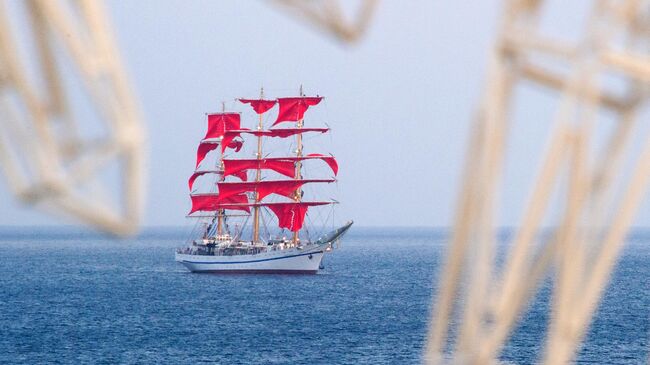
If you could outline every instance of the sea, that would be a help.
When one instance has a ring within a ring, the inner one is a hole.
[[[191,274],[174,261],[174,252],[187,238],[187,228],[149,228],[136,238],[116,240],[104,235],[69,227],[57,228],[1,227],[0,232],[0,364],[313,364],[417,364],[421,362],[435,281],[442,266],[448,232],[442,229],[408,228],[353,228],[336,251],[325,257],[324,270],[316,275],[233,275]],[[650,231],[633,231],[630,236],[597,313],[575,362],[594,364],[648,364],[650,344]],[[500,355],[500,360],[507,364],[532,364],[540,360],[548,321],[550,283],[546,283],[531,303]]]

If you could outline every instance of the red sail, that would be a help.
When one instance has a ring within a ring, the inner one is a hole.
[[[217,148],[220,143],[206,142],[201,142],[197,150],[197,159],[195,168],[197,168],[201,162],[206,157],[207,153]],[[243,142],[237,140],[235,141],[230,140],[226,145],[224,142],[223,146],[227,146],[227,148],[231,148],[235,150],[235,152],[239,152],[243,145]],[[224,151],[226,149],[222,147]]]
[[[231,195],[257,191],[259,195],[259,200],[273,193],[275,193],[289,197],[301,186],[305,183],[303,180],[288,180],[286,181],[269,181],[253,182],[231,183],[227,183],[221,182],[217,183],[219,190],[219,194],[224,198],[231,196]]]
[[[191,211],[187,214],[191,214],[197,211],[216,211],[222,209],[242,210],[248,212],[250,212],[248,201],[248,197],[244,194],[232,195],[228,197],[224,198],[216,194],[207,194],[203,195],[191,195],[192,205]]]
[[[233,195],[246,193],[246,192],[255,190],[256,184],[255,182],[230,183],[222,182],[218,182],[217,184],[219,192],[219,196],[223,199]]]
[[[224,199],[230,196],[247,192],[258,192],[260,200],[269,195],[274,193],[288,197],[292,197],[295,191],[303,185],[307,183],[324,182],[330,183],[336,181],[331,179],[326,180],[322,179],[318,180],[314,179],[304,179],[300,180],[285,180],[271,181],[249,182],[218,182],[219,195]]]
[[[217,138],[221,138],[227,130],[238,129],[240,128],[240,113],[217,113],[213,114],[208,114],[208,129],[204,139]]]
[[[309,154],[305,157],[312,158],[317,158],[322,160],[328,164],[335,176],[337,176],[338,172],[338,164],[336,160],[333,156],[327,156],[320,154]]]
[[[262,114],[264,113],[273,107],[277,102],[277,100],[250,99],[239,99],[239,101],[245,104],[250,104],[253,108],[257,114]]]
[[[309,154],[305,156],[299,157],[291,156],[293,157],[284,157],[266,158],[265,160],[271,161],[274,160],[302,161],[303,160],[318,159],[322,160],[328,164],[335,176],[338,174],[338,166],[337,162],[333,156],[328,156],[320,154],[314,154]]]
[[[277,128],[268,130],[266,136],[272,137],[276,137],[285,138],[301,133],[310,132],[316,132],[325,133],[330,130],[328,128]]]
[[[189,179],[188,183],[189,187],[189,190],[192,191],[193,185],[196,179],[201,176],[208,173],[219,173],[219,171],[213,170],[212,171],[208,170],[203,170],[205,171],[195,171],[191,176]],[[247,176],[246,171],[237,171],[239,172],[231,173],[230,175],[238,177],[239,179],[243,181],[247,181]]]
[[[223,159],[224,172],[224,176],[233,175],[240,172],[256,168],[260,161],[256,159],[237,159],[235,160]]]
[[[295,177],[295,162],[298,161],[314,159],[318,159],[322,160],[328,164],[335,176],[338,174],[338,164],[333,156],[327,156],[319,154],[311,154],[301,157],[275,157],[256,160],[258,159],[224,159],[224,176],[234,175],[234,174],[251,169],[270,169],[288,177]]]
[[[295,162],[290,160],[264,160],[263,168],[270,169],[290,178],[294,178],[296,170]]]
[[[249,179],[247,179],[248,177],[246,171],[240,171],[238,172],[232,174],[232,175],[237,177],[241,180],[243,181],[247,181]]]
[[[241,133],[248,130],[249,129],[238,129],[234,130],[229,130],[224,133],[222,141],[223,145],[222,146],[222,153],[224,152],[226,147],[224,146],[228,146],[233,143],[239,143],[241,146],[242,142],[240,141],[235,141],[234,138],[239,137]],[[240,145],[240,147],[234,152],[238,152],[241,147]]]
[[[288,177],[295,177],[295,165],[294,161],[273,160],[261,159],[263,160],[251,159],[223,159],[224,167],[224,176],[233,175],[251,169],[270,169]]]
[[[264,204],[271,209],[278,218],[278,223],[280,228],[285,228],[291,231],[296,232],[302,228],[306,213],[307,213],[308,207],[329,204],[326,202],[294,202],[290,203],[274,203]]]
[[[263,130],[256,130],[244,129],[227,131],[225,134],[225,138],[231,135],[235,137],[242,133],[251,134],[257,136],[272,137],[276,137],[285,138],[293,136],[300,133],[314,132],[326,133],[330,128],[273,128],[275,129]]]
[[[218,143],[201,143],[198,148],[197,151],[197,155],[196,166],[195,168],[199,166],[199,165],[203,160],[207,154],[209,152],[217,148],[218,147]]]
[[[191,214],[197,211],[214,211],[219,208],[216,207],[218,203],[216,195],[201,195],[199,196],[191,196],[192,206],[191,211],[187,214]]]
[[[282,122],[289,121],[298,121],[303,119],[305,111],[311,106],[317,105],[322,99],[322,97],[289,97],[287,98],[278,98],[279,108],[278,116],[273,125],[276,125]]]
[[[192,191],[193,186],[194,182],[198,177],[203,175],[207,173],[216,173],[219,171],[195,171],[191,176],[188,181],[189,191]]]
[[[234,141],[229,141],[227,144],[223,143],[222,146],[222,152],[225,151],[224,145],[225,146],[235,150],[235,152],[239,152],[241,149],[243,145],[243,142],[240,140],[232,140]]]

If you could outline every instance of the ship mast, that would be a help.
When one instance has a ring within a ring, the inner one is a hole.
[[[259,201],[259,192],[255,191],[255,198],[254,217],[253,226],[253,243],[258,242],[259,240],[259,217],[260,207],[256,204],[260,202]],[[256,156],[258,161],[262,159],[262,136],[261,134],[257,136],[257,151]],[[260,132],[263,128],[263,113],[258,113],[258,126],[257,128]],[[261,170],[259,167],[256,172],[256,182],[259,182],[261,179]],[[260,94],[260,100],[264,100],[264,91],[261,87]]]
[[[297,141],[296,157],[302,157],[302,133],[298,133],[296,136]],[[300,181],[301,177],[301,167],[302,163],[301,160],[296,161],[296,166],[295,179]],[[302,194],[302,190],[300,187],[296,190],[294,199],[297,203],[301,201]],[[293,234],[293,243],[297,245],[299,242],[299,231],[295,231]],[[297,121],[296,125],[299,130],[303,127],[304,117]],[[300,96],[303,97],[304,95],[303,91],[303,87],[301,84],[300,89]]]
[[[219,181],[224,181],[224,176],[223,172],[224,170],[223,161],[224,149],[219,147],[220,152],[220,156],[218,161],[216,165],[216,170],[221,171],[219,175]],[[224,210],[220,208],[217,212],[218,219],[217,230],[217,235],[223,235],[223,222]],[[222,102],[222,112],[225,112],[225,102]],[[220,143],[223,143],[223,137],[222,135]]]

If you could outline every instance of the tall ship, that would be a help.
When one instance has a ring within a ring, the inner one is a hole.
[[[221,112],[207,114],[207,133],[198,146],[195,170],[188,180],[192,208],[187,217],[197,220],[190,238],[184,247],[177,249],[174,259],[193,272],[236,273],[283,273],[314,274],[323,268],[323,256],[334,249],[339,241],[352,225],[352,220],[341,226],[334,225],[334,209],[337,201],[333,199],[316,199],[309,194],[316,196],[329,185],[336,182],[338,164],[334,156],[308,151],[304,142],[309,138],[330,132],[328,127],[306,127],[305,113],[322,102],[322,96],[304,96],[301,86],[299,96],[266,99],[262,88],[259,99],[236,99],[239,106],[252,108],[252,129],[241,126],[242,112],[226,111],[224,103]]]

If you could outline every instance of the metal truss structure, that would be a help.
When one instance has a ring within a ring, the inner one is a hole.
[[[141,219],[144,196],[144,137],[142,121],[103,10],[98,2],[87,0],[68,2],[41,0],[31,0],[23,3],[0,3],[0,138],[0,167],[12,192],[24,202],[42,207],[56,214],[64,214],[110,233],[123,235],[135,232]],[[123,187],[117,199],[106,193],[104,171],[110,162],[118,162]],[[93,110],[94,118],[74,116],[75,104],[88,100],[82,107]],[[81,80],[81,87],[66,87],[66,81],[72,74]],[[96,133],[90,135],[80,131],[94,128]],[[23,15],[21,24],[15,15]]]
[[[344,13],[342,9],[341,4],[338,0],[316,0],[312,1],[294,0],[272,0],[278,7],[295,16],[299,19],[310,23],[319,29],[334,36],[337,39],[345,43],[352,43],[358,41],[365,33],[373,16],[379,0],[361,0],[359,3],[359,8],[355,17],[351,21]]]
[[[650,80],[650,2],[643,0],[594,0],[584,37],[575,45],[543,37],[538,24],[548,2],[540,0],[510,0],[505,2],[502,21],[489,64],[486,89],[470,138],[464,175],[446,264],[440,275],[439,290],[433,310],[425,355],[426,363],[494,364],[517,321],[549,272],[553,273],[552,309],[542,363],[563,364],[571,362],[584,337],[650,179],[650,139],[644,135],[640,155],[630,149],[631,131],[648,99],[648,84]],[[500,266],[495,263],[496,224],[494,217],[503,185],[501,181],[509,123],[508,111],[513,107],[513,88],[530,82],[547,87],[559,98],[551,137],[520,224]],[[541,235],[541,226],[555,187],[559,189],[563,207],[549,212],[558,223],[554,235]],[[616,123],[603,147],[593,148],[596,132],[603,128],[603,115]],[[624,173],[625,160],[633,164],[630,176]],[[618,196],[616,186],[622,187]]]

